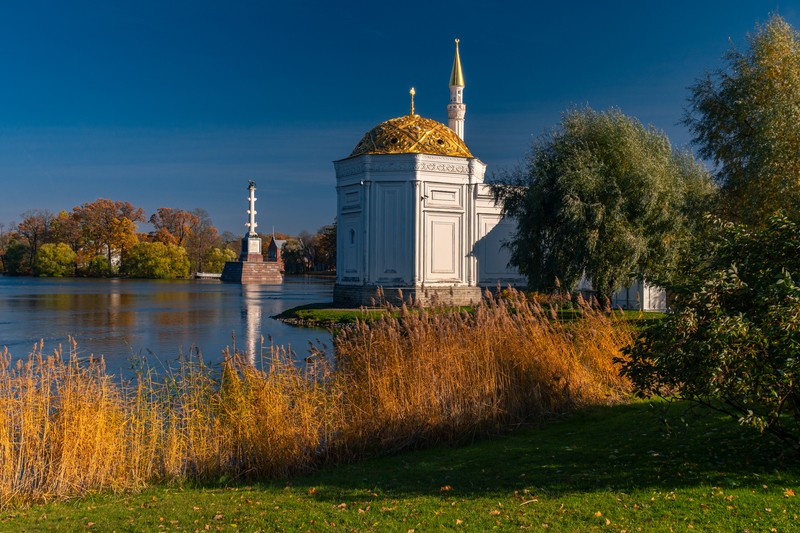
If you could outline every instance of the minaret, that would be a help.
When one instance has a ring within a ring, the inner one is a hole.
[[[464,78],[460,60],[459,49],[459,39],[455,39],[456,47],[455,56],[449,84],[450,90],[450,102],[447,107],[448,113],[448,126],[457,133],[460,138],[464,141],[464,122],[466,107],[463,101],[463,90],[465,86]]]

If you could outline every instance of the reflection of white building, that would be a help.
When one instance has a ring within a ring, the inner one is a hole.
[[[337,181],[337,275],[333,299],[340,305],[370,305],[381,288],[387,298],[395,298],[399,290],[423,304],[438,301],[445,304],[462,305],[479,301],[484,288],[509,285],[521,287],[526,285],[526,278],[508,264],[510,256],[503,244],[512,238],[517,226],[513,219],[504,218],[484,180],[486,165],[472,154],[464,141],[464,122],[466,107],[463,101],[464,78],[456,40],[456,52],[450,79],[450,102],[448,106],[448,126],[415,114],[412,88],[410,114],[385,121],[365,134],[348,157],[334,162]],[[626,308],[649,308],[648,303],[666,301],[661,290],[646,286],[620,291],[613,303]]]
[[[484,182],[485,164],[471,154],[463,139],[465,107],[463,103],[464,79],[457,47],[450,83],[449,126],[414,114],[413,89],[410,114],[383,122],[365,134],[348,158],[334,162],[337,179],[337,278],[333,298],[341,304],[370,304],[380,286],[388,298],[395,296],[398,290],[426,304],[434,299],[451,304],[466,304],[480,300],[483,287],[494,287],[498,284],[524,285],[525,279],[514,269],[508,267],[509,253],[502,245],[514,232],[515,222],[503,218]]]

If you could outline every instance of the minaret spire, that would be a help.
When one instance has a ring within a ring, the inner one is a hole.
[[[455,131],[462,140],[464,139],[464,122],[466,107],[463,101],[463,90],[465,86],[464,77],[461,64],[459,50],[459,38],[455,39],[456,48],[454,61],[451,73],[449,86],[450,90],[450,102],[447,107],[448,113],[448,124],[451,129]]]

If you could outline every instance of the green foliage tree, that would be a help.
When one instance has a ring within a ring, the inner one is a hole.
[[[46,277],[62,277],[74,275],[76,266],[76,261],[77,255],[67,243],[47,243],[40,246],[36,253],[33,268],[34,275]]]
[[[218,248],[214,247],[209,251],[203,263],[205,272],[220,273],[223,271],[225,263],[231,261],[236,261],[238,257],[236,253],[229,249],[225,248]]]
[[[518,231],[510,243],[511,263],[527,276],[532,290],[550,290],[560,280],[564,287],[573,290],[583,275],[587,275],[598,294],[607,296],[637,278],[658,282],[668,277],[691,231],[694,212],[703,210],[714,189],[708,173],[689,153],[674,151],[665,135],[614,109],[604,112],[583,108],[565,112],[558,127],[533,143],[526,166],[504,176],[494,187],[495,196],[502,204],[504,212],[518,221]]]
[[[29,262],[28,259],[30,252],[28,246],[14,239],[11,239],[5,250],[3,259],[7,273],[11,275],[21,275],[31,273],[28,266]]]
[[[742,51],[731,49],[725,56],[726,69],[707,74],[691,88],[690,106],[684,121],[694,134],[693,141],[699,148],[699,154],[716,162],[718,170],[716,177],[721,185],[722,213],[725,218],[757,226],[765,223],[769,215],[780,208],[791,215],[800,212],[800,33],[777,14],[764,25],[758,25],[754,34],[748,36],[748,50]]]
[[[281,255],[284,265],[285,272],[291,274],[301,274],[306,272],[307,266],[306,255],[302,241],[296,238],[289,238],[283,245]]]
[[[719,222],[696,243],[699,252],[687,258],[673,287],[673,313],[644,332],[630,351],[629,359],[622,361],[622,373],[630,378],[642,395],[674,395],[711,406],[763,431],[768,430],[800,449],[800,218],[775,215],[761,229]]]
[[[185,249],[174,245],[157,242],[142,242],[132,246],[124,258],[122,265],[122,271],[131,277],[138,278],[162,279],[183,278],[188,277],[190,264]]]
[[[82,274],[90,277],[105,278],[114,276],[115,272],[107,257],[101,253],[93,257],[87,262],[84,265],[80,272]]]

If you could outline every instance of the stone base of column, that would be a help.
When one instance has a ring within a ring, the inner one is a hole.
[[[276,262],[250,261],[237,261],[232,262],[226,262],[220,279],[224,282],[246,284],[244,283],[267,284],[278,284],[283,282],[283,274],[280,269],[280,264]]]

